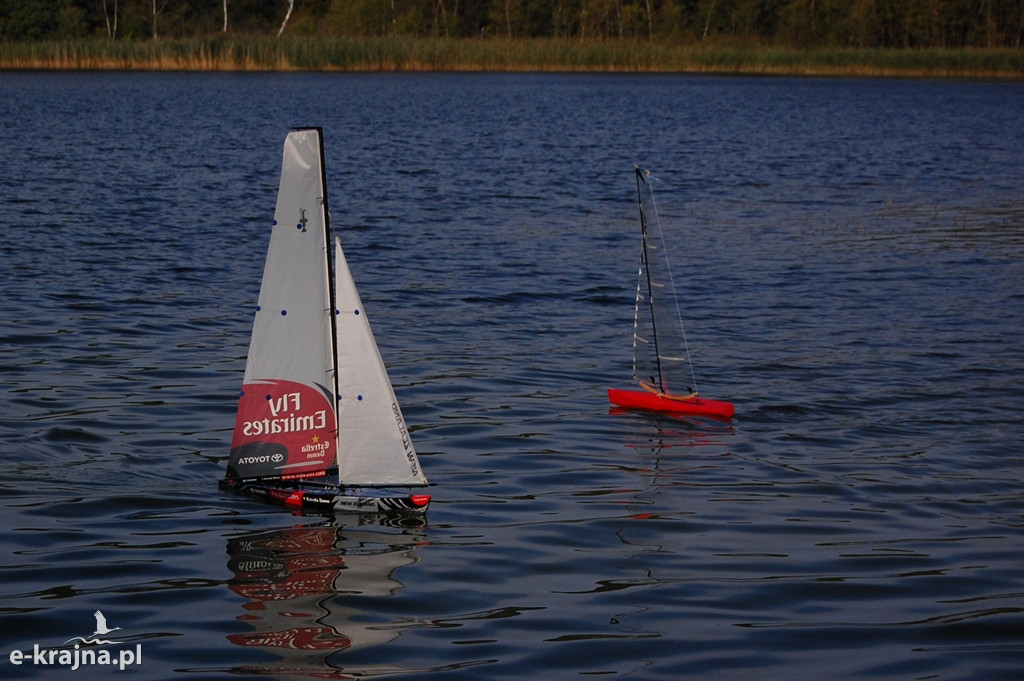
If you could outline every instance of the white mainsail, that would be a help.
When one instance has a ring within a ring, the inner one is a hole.
[[[277,205],[253,328],[229,462],[229,472],[240,478],[292,478],[320,475],[335,464],[337,435],[335,405],[334,361],[328,260],[327,217],[320,131],[316,129],[291,130],[285,141]]]
[[[634,377],[641,385],[654,392],[682,396],[695,393],[696,387],[691,364],[663,232],[654,198],[650,175],[637,167],[636,174],[642,238],[641,264],[639,269],[636,302],[634,340]],[[650,207],[654,220],[653,224],[648,222],[645,206]]]
[[[422,471],[404,420],[345,257],[340,240],[335,238],[336,307],[339,313],[336,322],[336,348],[338,365],[339,477],[344,485],[426,485],[427,481]]]

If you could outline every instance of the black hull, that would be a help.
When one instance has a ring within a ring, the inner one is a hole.
[[[219,484],[220,489],[271,503],[320,514],[342,514],[347,513],[365,515],[402,516],[423,516],[429,507],[429,495],[369,495],[330,486],[310,485],[299,482],[246,482],[230,479],[222,479]]]

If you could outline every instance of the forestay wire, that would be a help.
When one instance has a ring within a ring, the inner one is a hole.
[[[651,170],[642,170],[646,179],[645,183],[648,188],[655,225],[657,229],[666,271],[668,278],[677,320],[692,384],[694,394],[699,394],[697,383],[683,323],[681,310],[674,282],[668,251],[660,218],[660,214],[657,208],[654,190],[654,183],[656,179],[651,174]]]

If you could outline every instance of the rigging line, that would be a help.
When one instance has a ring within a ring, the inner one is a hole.
[[[662,250],[676,312],[678,322],[683,341],[683,345],[693,384],[693,393],[699,394],[697,383],[682,318],[681,309],[674,281],[663,230],[661,225],[660,214],[657,208],[653,183],[646,183],[648,187],[656,226],[658,230],[658,236],[661,240]]]

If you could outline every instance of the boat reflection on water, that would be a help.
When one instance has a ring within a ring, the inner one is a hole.
[[[228,541],[229,567],[233,574],[228,586],[234,592],[249,599],[238,619],[253,630],[227,635],[227,639],[235,645],[263,649],[281,660],[235,668],[235,672],[286,679],[317,678],[346,678],[346,674],[327,659],[335,653],[384,644],[400,636],[402,627],[374,621],[372,614],[352,606],[351,601],[359,597],[389,596],[404,587],[395,574],[399,568],[418,562],[417,548],[426,543],[424,524],[409,526],[367,525],[345,526],[332,519],[318,524],[263,531],[232,538]]]
[[[628,432],[623,446],[638,453],[659,454],[668,449],[713,446],[726,446],[730,444],[735,431],[731,422],[716,418],[665,412],[642,412],[626,407],[611,406],[608,411],[609,415],[631,419],[636,424]]]
[[[673,494],[671,490],[698,485],[721,468],[732,466],[735,430],[732,423],[714,418],[674,413],[636,410],[622,407],[610,407],[609,414],[617,418],[617,427],[622,429],[620,444],[622,452],[617,454],[619,469],[635,476],[636,486],[627,490],[633,497],[626,507],[636,511],[629,514],[633,519],[665,518],[676,514],[689,515],[694,512],[695,497],[688,493],[681,495]],[[635,543],[626,540],[622,529],[619,537],[627,543]]]

